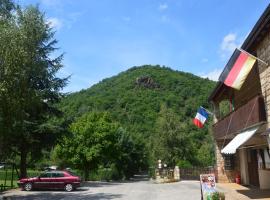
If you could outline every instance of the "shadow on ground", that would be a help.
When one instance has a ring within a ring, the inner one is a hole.
[[[263,190],[255,189],[252,189],[248,190],[236,190],[237,192],[246,196],[250,198],[251,199],[260,199],[269,198],[270,196],[270,190]]]
[[[99,193],[94,194],[90,194],[68,193],[56,193],[53,192],[49,193],[44,193],[34,194],[30,194],[26,196],[16,195],[5,197],[3,197],[3,200],[49,200],[57,200],[61,199],[70,200],[76,199],[77,200],[111,200],[120,198],[124,195],[119,194]]]
[[[137,175],[133,176],[130,180],[125,180],[114,182],[98,181],[88,181],[83,183],[82,186],[80,189],[79,187],[78,189],[80,190],[82,188],[83,189],[85,187],[102,187],[115,186],[120,185],[124,183],[132,183],[142,181],[149,181],[149,179],[148,175]]]

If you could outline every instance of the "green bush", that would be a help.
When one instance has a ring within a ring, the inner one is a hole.
[[[189,161],[185,160],[181,160],[177,162],[177,166],[179,166],[179,168],[191,168],[192,166],[192,165]]]
[[[111,165],[109,168],[101,167],[100,167],[96,170],[90,172],[90,180],[95,181],[103,181],[118,180],[122,178],[122,176],[117,169],[115,165]]]
[[[156,174],[155,173],[155,167],[149,167],[148,172],[149,177],[154,178],[155,178]]]
[[[224,193],[220,192],[214,192],[213,194],[212,192],[211,199],[214,200],[225,200],[225,196]]]

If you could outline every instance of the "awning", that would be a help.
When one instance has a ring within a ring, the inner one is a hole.
[[[221,151],[221,153],[228,154],[234,154],[236,153],[236,149],[250,139],[255,133],[258,129],[259,128],[257,125],[257,127],[250,129],[247,130],[241,133],[240,133],[229,142]]]

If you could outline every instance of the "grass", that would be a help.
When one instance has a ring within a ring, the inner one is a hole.
[[[11,169],[3,170],[5,169],[0,169],[0,191],[1,189],[1,185],[5,186],[6,187],[11,187],[12,179],[12,171]],[[32,177],[37,176],[40,174],[40,171],[36,170],[27,170],[28,177]],[[17,182],[17,181],[19,178],[16,172],[17,171],[14,171],[13,178],[13,187],[18,187]],[[6,182],[5,180],[6,178]]]

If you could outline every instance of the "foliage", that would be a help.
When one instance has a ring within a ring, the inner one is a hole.
[[[192,165],[189,161],[185,160],[180,160],[175,164],[178,166],[180,167],[178,168],[191,168],[192,166]]]
[[[193,119],[199,106],[203,106],[209,109],[207,99],[215,84],[213,81],[198,77],[189,73],[179,72],[166,67],[145,65],[140,67],[134,67],[113,77],[105,79],[99,83],[86,90],[70,94],[60,102],[59,107],[65,114],[64,120],[70,122],[77,121],[83,114],[94,112],[108,112],[112,117],[122,128],[122,133],[118,135],[122,137],[119,144],[121,160],[115,161],[118,169],[122,167],[126,170],[133,168],[130,172],[126,171],[125,174],[132,174],[139,170],[144,170],[150,166],[154,166],[157,160],[162,157],[167,162],[172,165],[180,161],[185,161],[191,163],[191,165],[208,166],[213,164],[214,156],[213,146],[209,145],[211,138],[208,132],[208,121],[203,129],[199,129],[192,124]]]
[[[151,148],[154,155],[153,156],[155,160],[159,159],[166,163],[170,166],[175,166],[178,160],[185,160],[190,162],[195,163],[194,158],[195,160],[194,153],[194,145],[191,139],[187,133],[186,134],[185,124],[178,123],[180,120],[178,116],[174,113],[172,109],[165,108],[167,107],[162,105],[159,115],[156,122],[155,131],[151,137],[152,144]]]
[[[105,162],[109,163],[116,153],[117,155],[117,148],[114,146],[117,145],[117,133],[118,125],[112,121],[107,113],[91,112],[82,116],[70,125],[70,130],[72,134],[70,137],[64,137],[63,142],[56,147],[56,151],[59,156],[60,157],[64,158],[78,169],[84,170],[84,175],[87,180],[89,177],[89,171],[96,168]]]
[[[102,167],[102,166],[97,169],[94,170],[90,172],[90,180],[95,181],[103,181],[118,180],[122,178],[116,166],[114,164],[111,166],[106,168]]]
[[[231,112],[230,106],[230,102],[229,100],[225,100],[221,102],[220,103],[219,107],[220,105],[220,117],[222,118],[226,116]]]
[[[211,199],[214,200],[225,200],[225,194],[222,192],[215,192],[211,194]]]
[[[46,21],[44,16],[37,7],[30,6],[24,9],[7,0],[0,0],[0,14],[1,18],[0,25],[0,119],[0,136],[1,142],[0,147],[3,154],[2,158],[10,156],[11,153],[20,155],[20,171],[22,177],[26,176],[26,159],[29,154],[35,159],[41,155],[41,149],[44,147],[48,148],[54,141],[54,134],[57,129],[53,124],[47,122],[53,116],[61,114],[54,105],[60,100],[61,96],[60,90],[66,85],[67,79],[58,78],[56,74],[62,66],[61,62],[62,56],[52,59],[51,54],[56,50],[55,46],[57,42],[54,38],[54,33]]]

